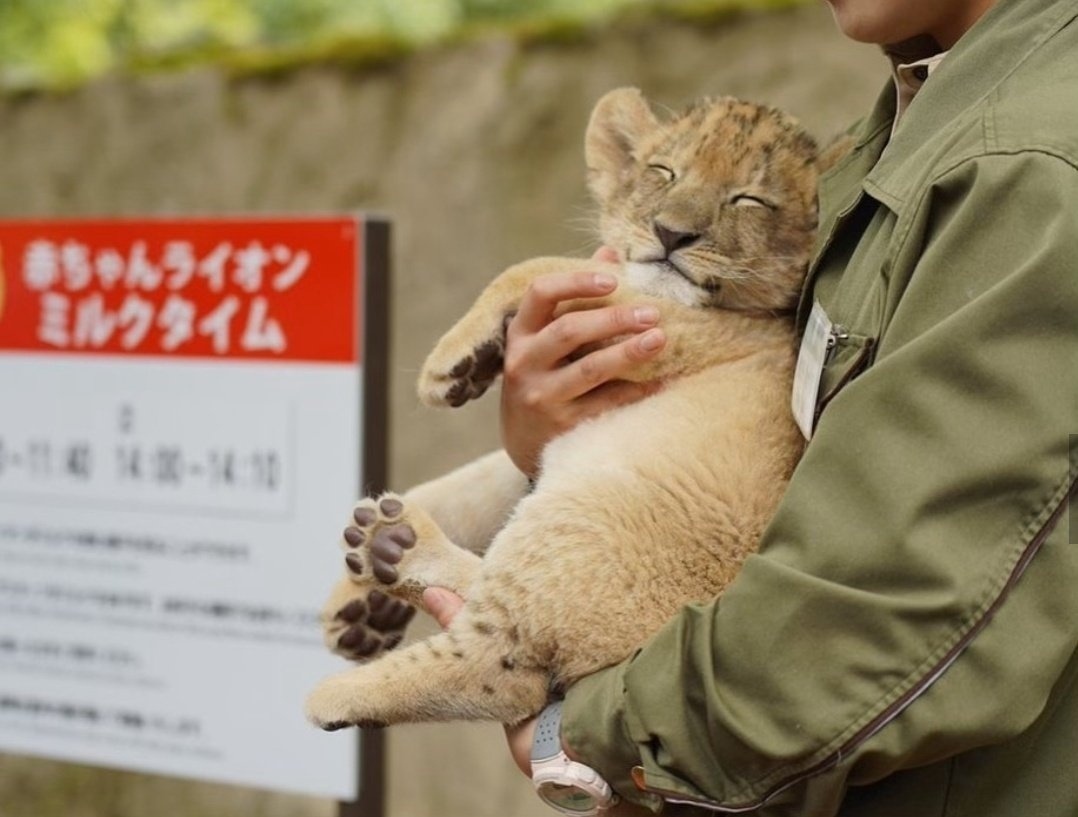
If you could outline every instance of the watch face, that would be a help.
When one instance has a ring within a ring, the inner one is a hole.
[[[575,786],[546,782],[540,784],[537,788],[539,796],[551,806],[566,814],[579,815],[589,815],[596,814],[598,810],[596,798],[591,794]]]

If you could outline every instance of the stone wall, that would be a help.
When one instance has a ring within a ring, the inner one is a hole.
[[[210,69],[166,76],[101,81],[69,95],[0,99],[0,217],[373,211],[389,216],[395,225],[391,369],[391,483],[403,487],[496,446],[496,398],[450,413],[420,409],[411,384],[426,351],[495,272],[512,262],[535,254],[588,254],[594,245],[583,181],[582,138],[590,107],[607,89],[634,84],[660,104],[676,108],[701,94],[732,94],[785,107],[825,139],[865,110],[887,75],[883,58],[871,47],[851,45],[836,32],[822,3],[705,25],[637,21],[567,42],[526,44],[499,37],[425,53],[374,70],[358,71],[314,66],[270,79],[231,80]],[[133,817],[330,815],[332,803],[5,757],[0,760],[0,817]],[[500,817],[548,814],[507,760],[498,726],[401,727],[389,731],[389,816],[394,817]]]

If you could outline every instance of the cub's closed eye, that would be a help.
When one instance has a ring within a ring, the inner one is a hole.
[[[778,209],[775,204],[759,197],[747,194],[737,194],[731,199],[731,203],[735,206],[742,207],[762,207],[771,210]]]
[[[676,172],[670,167],[660,163],[653,163],[648,165],[648,169],[657,173],[663,177],[666,182],[673,182],[676,178]]]

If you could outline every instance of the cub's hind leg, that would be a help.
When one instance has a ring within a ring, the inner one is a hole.
[[[509,607],[485,597],[482,584],[477,581],[481,558],[452,544],[424,511],[391,494],[360,502],[354,514],[356,522],[345,535],[346,560],[354,582],[415,602],[427,586],[443,586],[464,595],[467,602],[448,630],[320,682],[307,701],[308,718],[327,730],[350,725],[386,725],[398,722],[489,719],[512,724],[539,711],[547,698],[549,674],[521,641]]]
[[[306,709],[308,718],[323,729],[332,730],[350,726],[371,727],[418,721],[487,720],[513,724],[539,712],[548,698],[549,673],[531,663],[520,659],[510,628],[478,620],[466,606],[454,621],[449,630],[322,681],[309,696]]]

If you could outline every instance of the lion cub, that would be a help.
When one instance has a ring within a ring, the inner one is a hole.
[[[348,573],[324,608],[325,634],[331,648],[355,658],[370,658],[395,645],[424,587],[445,586],[465,596],[466,604],[447,631],[324,680],[309,696],[309,719],[325,729],[426,720],[487,719],[511,724],[538,713],[552,693],[599,669],[621,661],[686,604],[715,599],[756,546],[803,448],[789,409],[795,338],[792,316],[814,238],[819,157],[815,143],[793,119],[777,110],[728,98],[705,100],[663,123],[634,88],[604,95],[592,114],[585,139],[590,188],[600,206],[600,238],[619,253],[620,264],[542,257],[510,268],[491,283],[468,313],[440,340],[423,367],[418,391],[426,404],[457,406],[481,395],[500,373],[506,323],[535,277],[558,270],[616,272],[621,284],[611,297],[568,306],[576,309],[610,302],[651,302],[659,308],[669,344],[662,355],[635,375],[665,384],[653,396],[582,424],[548,444],[532,489],[502,454],[488,457],[401,496],[361,500],[343,540]]]

